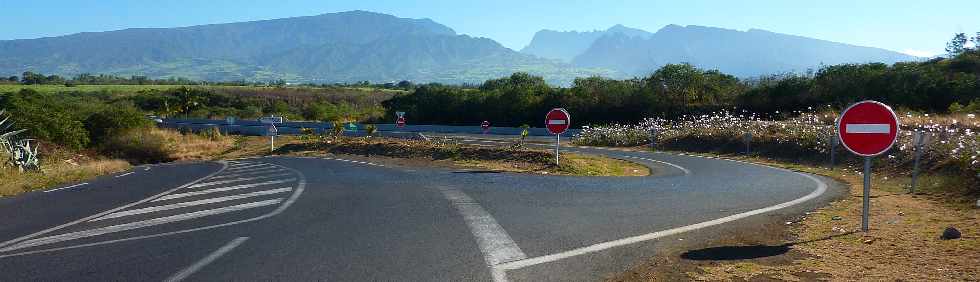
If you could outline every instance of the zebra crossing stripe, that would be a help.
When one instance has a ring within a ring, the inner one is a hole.
[[[281,198],[277,199],[249,203],[232,206],[201,211],[135,222],[87,230],[28,240],[0,250],[2,252],[31,247],[56,243],[107,234],[143,228],[170,223],[189,220],[209,216],[272,205],[280,203],[284,199]]]
[[[278,177],[290,175],[290,173],[282,173],[280,174],[276,174],[259,176],[246,178],[240,178],[225,180],[215,181],[196,184],[188,187],[191,188],[197,188],[217,185],[224,184],[261,179]]]
[[[168,195],[154,200],[151,202],[163,201],[187,197],[207,194],[219,192],[236,190],[268,185],[284,183],[294,181],[297,179],[295,177],[287,179],[257,183],[232,186],[196,191],[188,192],[177,194]]]
[[[242,199],[260,196],[282,193],[292,191],[292,187],[286,187],[277,189],[253,192],[242,194],[209,199],[158,206],[122,211],[91,220],[88,222],[94,222],[103,220],[129,216],[176,209],[195,206],[222,202]]]

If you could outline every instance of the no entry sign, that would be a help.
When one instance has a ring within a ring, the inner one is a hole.
[[[396,122],[396,126],[400,128],[404,127],[406,122],[404,117],[399,117]]]
[[[565,109],[561,108],[555,108],[548,112],[546,116],[545,122],[546,126],[550,133],[555,134],[560,134],[565,132],[569,128],[570,124],[570,115]]]
[[[899,125],[897,117],[890,107],[877,101],[862,101],[851,106],[842,113],[837,124],[837,132],[844,147],[851,152],[860,156],[870,157],[879,155],[891,148],[896,141]]]
[[[483,121],[481,124],[481,128],[483,132],[483,133],[487,133],[490,127],[490,125],[489,121]]]

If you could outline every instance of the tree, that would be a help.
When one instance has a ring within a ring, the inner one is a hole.
[[[11,82],[15,82],[19,81],[19,78],[16,76],[11,76],[6,79]]]
[[[974,44],[974,49],[976,50],[980,50],[980,32],[977,32],[975,37],[971,40]]]
[[[957,33],[950,42],[947,43],[946,52],[950,57],[954,57],[966,51],[967,36],[963,33]]]

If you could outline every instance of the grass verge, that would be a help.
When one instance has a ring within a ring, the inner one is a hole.
[[[69,156],[60,152],[55,160],[47,160],[41,172],[19,172],[13,168],[0,168],[0,189],[0,197],[11,196],[40,189],[53,188],[68,183],[80,182],[100,176],[128,170],[131,166],[128,162],[117,159],[91,159],[81,155]]]

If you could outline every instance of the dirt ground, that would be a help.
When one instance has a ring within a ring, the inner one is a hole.
[[[829,176],[849,185],[849,195],[825,207],[785,221],[760,224],[756,232],[743,232],[705,244],[675,247],[637,264],[630,270],[609,280],[612,281],[681,281],[685,280],[708,281],[980,281],[980,209],[950,203],[935,196],[905,193],[902,184],[906,179],[874,178],[872,188],[870,232],[860,232],[862,203],[862,176],[852,170],[817,168],[766,160],[735,157],[744,160]],[[963,236],[959,239],[941,240],[940,236],[947,227],[957,228]]]

